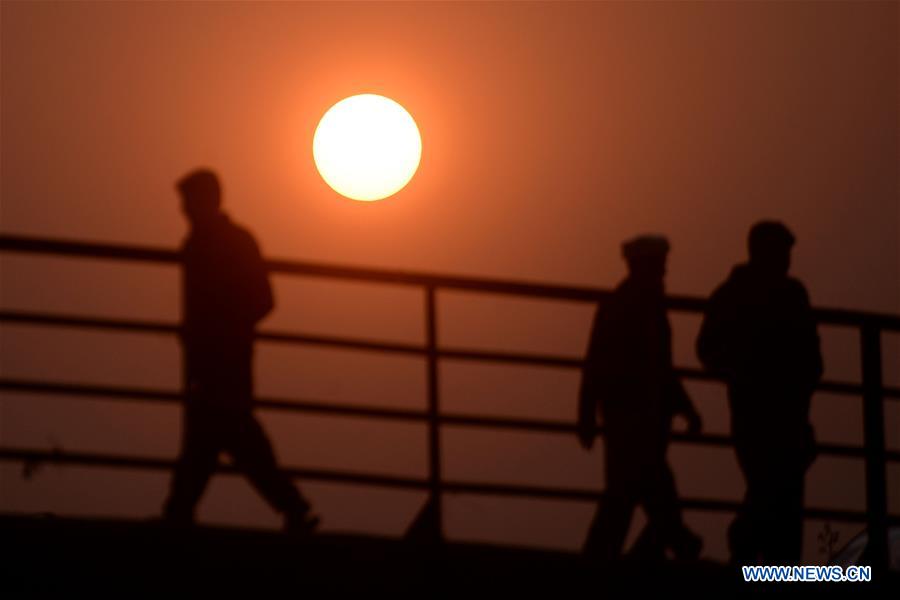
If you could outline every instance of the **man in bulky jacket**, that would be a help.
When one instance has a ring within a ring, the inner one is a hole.
[[[190,231],[182,249],[183,269],[183,306],[182,341],[184,354],[185,394],[182,447],[164,511],[165,520],[177,524],[193,523],[195,508],[217,465],[220,452],[225,451],[272,507],[285,516],[285,530],[308,534],[318,521],[309,515],[309,505],[286,475],[278,468],[271,444],[253,414],[253,343],[256,324],[272,310],[274,303],[266,266],[255,241],[248,231],[232,222],[220,207],[220,185],[214,172],[202,169],[188,174],[178,182],[183,211],[190,224]]]
[[[737,458],[747,483],[744,503],[728,532],[732,561],[744,565],[761,560],[764,564],[796,564],[801,558],[804,476],[816,453],[809,416],[810,400],[823,369],[815,320],[804,284],[788,275],[794,236],[781,222],[763,221],[753,226],[749,235],[749,263],[737,265],[728,278],[711,296],[697,342],[697,354],[707,369],[725,377],[728,385],[733,440]]]
[[[648,524],[637,545],[645,557],[662,558],[664,551],[670,548],[678,558],[697,558],[702,543],[683,523],[673,476],[666,457],[673,416],[679,414],[687,418],[690,432],[697,433],[701,426],[700,418],[674,371],[671,348],[671,332],[665,306],[664,287],[665,266],[669,245],[663,236],[642,236],[623,244],[623,252],[630,273],[608,299],[603,300],[596,314],[583,373],[579,407],[579,438],[584,448],[590,448],[594,440],[598,409],[603,421],[605,451],[606,489],[584,550],[608,560],[620,555],[636,504],[642,504],[648,517]]]

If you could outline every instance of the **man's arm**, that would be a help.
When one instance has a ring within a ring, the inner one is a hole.
[[[696,355],[707,370],[726,374],[731,368],[728,352],[728,320],[726,306],[728,302],[727,293],[724,288],[720,287],[709,298],[700,329],[696,342]]]
[[[240,264],[236,265],[241,285],[244,289],[239,292],[245,297],[246,316],[253,325],[258,322],[271,312],[274,307],[274,300],[267,266],[256,242],[250,234],[245,232],[242,242],[242,248],[240,254]]]
[[[595,315],[583,369],[579,392],[578,415],[578,437],[581,444],[585,449],[590,449],[593,445],[596,434],[596,420],[598,396],[597,378],[601,360],[601,346],[604,334],[602,324],[604,313],[601,307]]]
[[[702,428],[702,418],[697,410],[679,378],[673,372],[667,385],[666,394],[669,404],[672,408],[673,414],[684,416],[688,423],[687,432],[691,434],[696,434],[700,432]]]
[[[800,337],[802,358],[804,365],[804,371],[811,387],[810,394],[823,375],[824,367],[816,321],[807,291],[801,282],[794,280],[800,308],[800,316],[798,320],[800,327]]]

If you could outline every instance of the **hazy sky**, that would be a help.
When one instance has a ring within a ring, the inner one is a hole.
[[[663,231],[672,241],[669,290],[706,295],[744,255],[746,230],[758,218],[783,218],[798,236],[794,272],[806,282],[814,304],[891,312],[900,311],[900,91],[899,11],[896,2],[350,3],[230,2],[3,2],[0,79],[0,232],[174,247],[185,233],[172,182],[195,165],[210,165],[222,175],[226,210],[255,232],[266,254],[286,258],[610,287],[623,276],[619,242],[639,232]],[[312,160],[312,134],[321,115],[340,99],[363,91],[384,94],[403,104],[417,121],[424,141],[421,168],[406,189],[382,203],[357,203],[338,196],[319,178]],[[177,273],[166,268],[2,255],[2,307],[172,319],[177,316]],[[173,387],[178,383],[178,352],[173,339],[3,326],[2,376]],[[177,412],[164,408],[3,394],[0,425],[3,444],[172,455],[177,445]],[[417,360],[261,344],[258,368],[260,393],[422,407],[425,371]],[[278,310],[266,326],[335,334],[421,341],[421,299],[411,290],[277,278]],[[425,472],[424,433],[420,427],[271,414],[264,417],[287,463],[420,475]],[[583,350],[592,307],[441,295],[441,341],[449,344],[553,351],[578,356]],[[456,475],[599,487],[600,453],[582,454],[572,438],[450,431],[446,435],[448,471]],[[0,508],[141,515],[158,509],[166,477],[143,474],[124,492],[118,471],[51,469],[23,484],[15,468],[4,464]],[[442,364],[444,405],[463,411],[571,418],[577,379],[574,373]],[[458,498],[448,509],[448,529],[456,536],[577,547],[592,509],[588,505]],[[397,533],[416,510],[422,496],[310,484],[319,506],[336,527]],[[741,496],[732,455],[683,446],[672,450],[684,495]],[[862,508],[862,463],[831,460],[810,472],[810,504]],[[203,510],[219,521],[271,524],[275,522],[243,483],[221,477]],[[859,442],[861,422],[856,398],[817,398],[817,425],[827,440]],[[858,378],[858,341],[851,330],[823,331],[830,378]],[[711,429],[728,430],[721,389],[693,385]],[[675,322],[678,360],[689,363],[696,318]],[[714,515],[702,525],[713,556],[724,552],[724,515]],[[900,413],[889,402],[889,439],[899,445]],[[892,470],[892,508],[900,512],[900,470]],[[815,557],[815,530],[809,529],[807,553]]]

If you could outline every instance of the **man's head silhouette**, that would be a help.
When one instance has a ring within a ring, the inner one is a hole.
[[[783,223],[775,221],[760,221],[751,228],[748,238],[750,264],[770,274],[782,276],[786,275],[790,267],[791,257],[791,249],[795,241],[795,237]]]
[[[179,179],[176,186],[181,195],[183,211],[193,227],[202,226],[213,221],[220,212],[221,196],[221,190],[218,178],[214,172],[208,169],[197,169]]]
[[[661,284],[666,272],[666,261],[669,248],[669,243],[665,237],[657,235],[643,235],[630,240],[622,244],[622,252],[628,266],[631,277],[650,282],[655,282]]]

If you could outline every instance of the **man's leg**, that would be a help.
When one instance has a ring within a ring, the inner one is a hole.
[[[766,484],[767,474],[767,467],[764,455],[766,448],[760,444],[757,434],[753,431],[748,431],[733,424],[732,429],[734,438],[736,458],[745,480],[745,492],[743,501],[728,530],[728,540],[732,563],[738,565],[751,565],[757,563],[762,546],[764,534]]]
[[[767,509],[766,534],[762,550],[764,561],[769,564],[791,565],[800,563],[802,552],[803,524],[803,493],[805,472],[799,468],[799,458],[797,468],[792,469],[789,464],[783,463],[780,468],[773,465],[770,485],[766,489],[767,493],[766,504]]]
[[[604,560],[611,560],[621,556],[624,544],[632,519],[637,500],[639,475],[632,462],[632,449],[615,426],[608,425],[608,432],[604,439],[606,482],[606,488],[588,535],[584,550],[586,554],[594,555]]]
[[[660,533],[652,523],[647,523],[628,552],[629,557],[635,558],[644,561],[660,561],[665,559],[665,555],[666,545]]]
[[[670,547],[678,559],[697,559],[702,547],[702,540],[684,525],[673,474],[664,458],[649,469],[642,490],[642,502],[647,513],[648,525],[636,544],[636,549],[648,551],[648,558],[653,558],[653,553],[659,553]],[[647,544],[645,548],[637,544]]]
[[[728,529],[727,534],[731,563],[737,565],[751,565],[756,563],[759,551],[757,540],[758,532],[754,532],[753,515],[753,494],[750,483],[748,481],[745,496],[739,509]]]
[[[596,556],[604,560],[610,560],[620,557],[632,518],[635,505],[633,497],[615,485],[608,485],[590,528],[584,549],[584,553]]]
[[[238,469],[246,474],[254,486],[273,508],[284,515],[288,523],[298,520],[302,521],[306,519],[311,505],[301,495],[289,477],[278,468],[275,456],[271,445],[260,425],[251,413],[246,414],[236,417],[228,441],[227,450],[231,454]]]
[[[192,523],[196,506],[207,484],[217,465],[220,446],[213,415],[199,413],[186,408],[183,415],[182,438],[182,447],[173,475],[169,496],[164,506],[163,513],[164,519],[175,524],[186,525]]]

